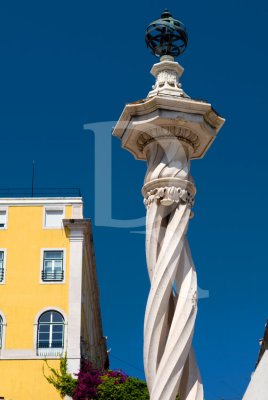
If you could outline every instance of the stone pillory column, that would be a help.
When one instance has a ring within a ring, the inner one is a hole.
[[[142,191],[147,212],[146,229],[146,255],[151,287],[146,309],[144,331],[144,360],[145,372],[151,400],[175,400],[178,394],[181,400],[204,400],[203,388],[192,346],[192,341],[197,310],[197,282],[195,270],[186,236],[196,189],[190,173],[190,160],[202,158],[214,140],[224,121],[207,102],[191,99],[182,89],[179,79],[184,69],[173,59],[185,50],[188,40],[184,24],[173,18],[166,9],[159,20],[150,24],[146,31],[146,39],[147,45],[155,55],[160,57],[160,62],[154,65],[151,72],[156,77],[156,82],[146,99],[126,106],[115,128],[113,134],[121,139],[122,147],[130,151],[137,160],[147,160],[147,171]]]

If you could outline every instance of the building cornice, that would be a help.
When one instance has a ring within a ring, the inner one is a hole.
[[[85,219],[80,218],[82,219],[63,219],[63,226],[68,229],[68,236],[70,240],[83,240],[84,238],[90,230],[91,224],[90,219]]]
[[[48,197],[43,197],[41,198],[0,198],[0,206],[23,206],[42,205],[40,206],[47,205],[67,205],[82,204],[82,202],[83,204],[82,197],[52,197],[54,198]]]

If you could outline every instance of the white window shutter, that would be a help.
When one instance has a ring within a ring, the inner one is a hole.
[[[7,215],[6,210],[0,210],[0,227],[6,226]]]
[[[61,209],[46,209],[45,212],[45,227],[58,228],[56,227],[61,228],[62,224],[63,214],[63,210]]]

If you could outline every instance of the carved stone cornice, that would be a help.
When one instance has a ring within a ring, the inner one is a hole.
[[[195,159],[203,158],[214,140],[225,120],[216,113],[210,104],[202,101],[190,99],[182,97],[156,95],[143,101],[127,104],[114,130],[113,134],[122,140],[122,147],[126,149],[132,153],[136,159],[142,160],[146,160],[146,154],[137,146],[144,144],[136,142],[142,134],[146,133],[153,137],[154,129],[158,127],[164,127],[173,125],[176,129],[180,128],[189,130],[197,136],[199,141],[198,145],[194,145],[196,151],[191,151],[190,158]],[[188,138],[184,135],[181,135],[186,143]]]
[[[154,141],[158,141],[158,140],[167,138],[171,139],[173,138],[183,142],[192,147],[192,150],[195,152],[200,145],[200,141],[197,135],[189,129],[183,127],[171,126],[166,126],[162,127],[157,125],[154,129],[150,130],[139,135],[137,142],[137,146],[141,152],[146,146]]]

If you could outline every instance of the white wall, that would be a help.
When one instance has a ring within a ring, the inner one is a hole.
[[[243,398],[243,400],[268,400],[268,350],[266,350],[261,360],[251,378],[251,380],[245,394]]]

